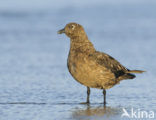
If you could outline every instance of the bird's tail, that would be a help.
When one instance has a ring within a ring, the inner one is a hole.
[[[137,70],[131,70],[126,73],[142,73],[147,71]]]

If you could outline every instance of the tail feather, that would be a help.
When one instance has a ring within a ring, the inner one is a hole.
[[[130,70],[125,73],[125,74],[118,77],[118,81],[128,79],[134,79],[136,76],[133,74],[131,73],[142,73],[146,71],[138,70]]]
[[[127,73],[123,75],[118,78],[119,82],[121,80],[131,79],[134,79],[136,76],[135,75],[130,73]]]
[[[137,70],[131,70],[126,73],[142,73],[147,71]]]

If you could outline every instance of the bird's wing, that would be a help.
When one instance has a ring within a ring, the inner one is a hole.
[[[94,59],[97,63],[98,64],[99,64],[104,67],[106,68],[113,73],[114,73],[114,74],[116,77],[117,78],[120,76],[124,75],[127,71],[130,71],[128,69],[123,66],[116,60],[112,57],[107,54],[100,52],[97,51],[89,56],[93,57],[91,58]]]

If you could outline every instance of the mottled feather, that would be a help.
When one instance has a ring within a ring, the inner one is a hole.
[[[112,73],[116,74],[115,75],[117,79],[118,77],[123,75],[128,71],[129,71],[127,68],[122,65],[116,60],[112,57],[105,53],[104,53],[97,51],[92,54],[90,54],[90,58],[91,56],[94,60],[95,59],[96,62],[102,66],[107,68],[108,71],[109,69]]]

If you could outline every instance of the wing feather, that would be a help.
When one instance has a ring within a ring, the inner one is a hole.
[[[108,70],[115,74],[116,78],[118,78],[118,77],[123,75],[128,71],[129,71],[127,68],[122,65],[116,60],[112,57],[107,54],[100,52],[96,51],[95,53],[90,55],[92,58],[96,60],[96,62],[106,68],[108,69],[106,70]]]

